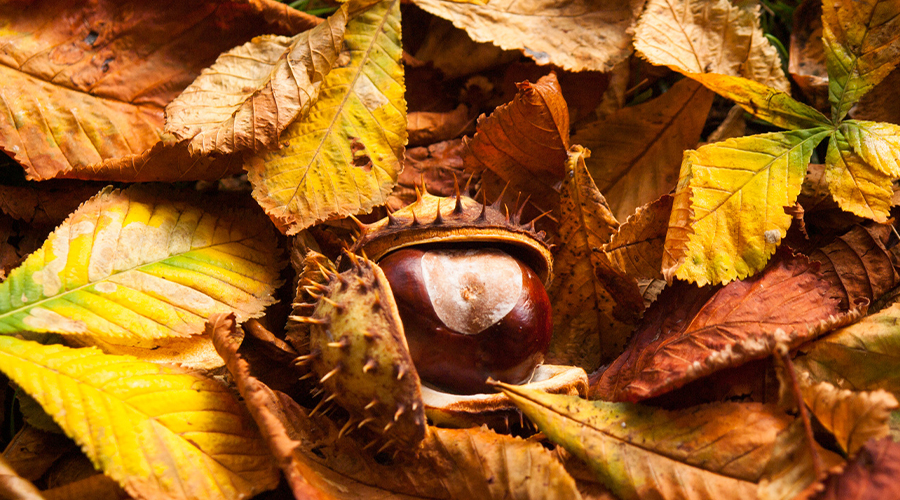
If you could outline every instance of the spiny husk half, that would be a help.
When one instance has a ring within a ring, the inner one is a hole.
[[[439,197],[426,192],[419,195],[416,202],[375,223],[361,226],[361,234],[351,251],[364,254],[376,262],[390,252],[407,247],[431,244],[445,245],[459,243],[469,244],[483,242],[509,249],[531,267],[547,287],[552,277],[552,255],[542,232],[535,232],[532,224],[521,224],[519,213],[511,213],[497,205],[485,205],[467,196]]]
[[[345,426],[345,431],[354,427],[366,427],[382,437],[384,447],[395,445],[413,446],[425,437],[425,420],[420,381],[410,356],[401,321],[389,284],[379,267],[367,259],[351,254],[344,254],[350,264],[348,270],[341,273],[326,271],[328,283],[315,285],[311,293],[320,293],[312,315],[300,320],[310,323],[310,352],[307,356],[326,394],[323,401],[333,400],[351,414],[351,419]]]

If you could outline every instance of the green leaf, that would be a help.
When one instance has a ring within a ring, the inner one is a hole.
[[[407,140],[404,74],[401,59],[399,0],[385,0],[349,20],[344,39],[346,49],[322,83],[319,99],[306,118],[296,121],[280,136],[286,147],[250,159],[246,167],[254,187],[253,195],[281,229],[292,235],[322,220],[370,211],[375,206],[383,205],[397,180]]]
[[[274,301],[271,295],[277,284],[280,266],[274,232],[260,212],[200,208],[178,195],[167,198],[152,190],[136,187],[121,191],[107,188],[85,203],[51,234],[42,247],[32,254],[0,284],[0,335],[23,331],[50,332],[132,340],[188,336],[202,332],[206,317],[213,313],[235,310],[242,319],[261,315],[263,308]]]
[[[95,348],[73,349],[58,345],[46,346],[4,335],[0,340],[0,370],[36,400],[82,449],[95,466],[120,484],[133,496],[141,498],[192,499],[245,498],[276,486],[279,476],[269,453],[246,412],[227,387],[213,380],[184,369],[145,362],[129,356],[107,355]]]
[[[664,275],[669,279],[676,277],[703,285],[710,283],[721,283],[748,276],[762,269],[787,231],[792,219],[783,208],[793,206],[802,184],[813,149],[830,131],[825,128],[748,136],[706,145],[695,151],[686,152],[669,226],[663,262]]]

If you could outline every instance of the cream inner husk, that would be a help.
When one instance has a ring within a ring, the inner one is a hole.
[[[473,249],[469,250],[434,250],[426,252],[421,260],[424,281],[435,311],[442,322],[455,331],[465,334],[477,334],[497,322],[509,313],[517,303],[523,288],[523,274],[518,262],[506,253],[496,249]]]

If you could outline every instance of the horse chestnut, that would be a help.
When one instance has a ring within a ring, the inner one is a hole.
[[[403,324],[412,359],[421,378],[440,390],[464,394],[491,392],[485,383],[487,377],[513,384],[526,382],[543,359],[549,346],[552,330],[549,299],[539,276],[520,260],[497,248],[424,248],[410,247],[392,251],[378,262],[391,285]]]

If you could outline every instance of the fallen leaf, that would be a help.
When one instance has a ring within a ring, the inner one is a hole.
[[[726,0],[703,1],[689,0],[650,0],[635,28],[635,49],[640,55],[654,64],[667,66],[682,73],[714,73],[746,77],[773,88],[786,92],[790,92],[790,85],[782,70],[778,52],[765,37],[759,23],[761,6],[752,3],[734,4]]]
[[[894,90],[900,86],[900,69],[895,68],[888,76],[862,97],[849,113],[852,118],[860,120],[869,120],[883,122],[900,123],[900,99]]]
[[[838,444],[847,455],[853,455],[868,441],[888,436],[890,432],[888,423],[891,411],[900,407],[896,398],[885,390],[877,390],[869,392],[857,392],[837,388],[827,382],[813,382],[807,372],[800,372],[798,377],[805,403],[823,427],[833,434]]]
[[[885,78],[897,64],[900,53],[900,40],[895,36],[900,28],[900,4],[890,0],[870,0],[855,2],[843,2],[835,0],[824,0],[822,6],[823,41],[829,78],[829,100],[832,106],[832,120],[838,123],[862,96]]]
[[[771,458],[759,483],[756,493],[759,500],[790,500],[806,498],[816,491],[818,482],[823,479],[815,464],[818,459],[823,467],[835,467],[841,463],[840,457],[823,449],[816,443],[810,443],[803,421],[799,418],[778,435]]]
[[[116,482],[103,474],[98,473],[83,479],[76,480],[71,482],[42,491],[42,494],[45,500],[69,500],[81,498],[91,498],[91,500],[130,500],[132,497]]]
[[[690,79],[682,79],[660,97],[635,106],[627,107],[576,130],[572,141],[594,151],[603,152],[587,159],[586,164],[598,188],[606,196],[617,219],[624,220],[640,207],[670,192],[675,185],[684,150],[696,147],[712,102],[714,94]]]
[[[287,145],[281,149],[251,158],[245,166],[254,189],[253,194],[279,228],[290,235],[323,220],[370,211],[374,206],[383,205],[399,174],[406,139],[406,106],[404,98],[403,68],[400,64],[400,19],[399,0],[385,0],[350,19],[345,34],[346,54],[325,77],[318,100],[306,118],[295,122],[284,131],[282,139]]]
[[[57,459],[66,453],[78,450],[77,445],[64,435],[38,429],[26,423],[12,438],[3,453],[3,458],[7,464],[25,479],[31,481],[39,480]]]
[[[893,193],[891,176],[871,167],[866,161],[852,150],[847,139],[839,129],[831,132],[826,159],[825,180],[834,199],[842,209],[861,217],[874,220],[882,223],[886,221],[891,207],[891,198]]]
[[[60,223],[83,202],[98,192],[104,186],[91,183],[65,181],[49,181],[40,183],[35,183],[24,186],[0,186],[0,210],[15,219],[37,226],[56,226]]]
[[[175,498],[192,499],[245,497],[276,487],[278,480],[277,470],[244,408],[236,401],[227,387],[213,380],[182,369],[145,362],[131,357],[107,355],[95,348],[73,349],[58,345],[43,345],[3,335],[0,339],[0,369],[13,381],[36,400],[81,447],[95,465],[123,486],[131,495],[146,498]]]
[[[514,191],[531,195],[531,199],[545,210],[556,207],[558,192],[554,185],[563,178],[567,151],[569,147],[569,114],[555,74],[551,73],[534,84],[527,82],[517,84],[519,91],[510,103],[497,107],[489,117],[481,116],[478,121],[477,131],[472,139],[464,141],[463,164],[467,170],[479,173],[488,170],[495,174],[504,182]]]
[[[776,435],[788,425],[789,418],[772,405],[725,403],[696,407],[679,411],[669,411],[624,403],[591,402],[578,397],[546,394],[505,384],[498,384],[499,388],[513,400],[535,425],[553,441],[588,463],[602,483],[622,499],[647,498],[750,498],[766,463],[773,451]]]
[[[841,309],[833,285],[816,273],[817,264],[808,262],[804,256],[783,255],[764,272],[748,279],[731,283],[717,290],[698,288],[682,281],[667,287],[646,313],[631,339],[627,350],[606,369],[599,380],[592,382],[591,397],[608,400],[635,401],[659,395],[724,368],[737,366],[751,360],[769,356],[778,341],[794,347],[831,329],[856,319],[863,311]]]
[[[521,50],[539,64],[550,64],[573,71],[608,71],[617,63],[625,59],[631,52],[631,36],[628,30],[637,18],[645,0],[629,0],[625,2],[610,0],[577,0],[573,2],[561,3],[545,0],[537,0],[504,4],[492,3],[483,6],[465,5],[443,0],[415,0],[415,4],[428,12],[451,21],[456,27],[464,29],[474,41],[491,43],[507,50]]]
[[[274,232],[255,214],[248,212],[220,210],[189,203],[185,195],[165,197],[152,190],[136,187],[121,191],[107,188],[81,206],[51,235],[40,249],[28,257],[0,286],[0,332],[9,334],[21,331],[50,332],[127,340],[131,346],[141,346],[141,339],[188,336],[201,332],[206,317],[213,312],[236,310],[241,318],[259,316],[265,306],[272,303],[280,267]]]
[[[399,177],[398,182],[388,200],[387,207],[391,210],[397,210],[417,201],[416,188],[420,189],[423,181],[428,192],[440,196],[453,196],[456,189],[469,174],[465,171],[462,161],[462,155],[465,149],[462,138],[432,144],[426,147],[407,148],[404,163],[404,168]],[[477,182],[478,177],[473,175],[472,182]]]
[[[602,249],[615,267],[628,276],[634,278],[645,278],[662,279],[661,269],[664,243],[668,222],[672,207],[673,198],[667,194],[658,199],[641,207],[613,234],[610,241]]]
[[[314,18],[270,0],[249,0],[225,2],[197,0],[160,9],[155,5],[138,2],[63,2],[48,0],[29,4],[9,3],[0,8],[0,17],[8,21],[0,38],[0,78],[7,83],[1,91],[4,113],[0,113],[0,146],[26,168],[28,179],[43,180],[80,171],[83,176],[105,162],[137,154],[152,147],[161,140],[164,107],[224,50],[247,41],[252,35],[265,33],[292,34],[301,28],[314,25]]]
[[[22,478],[15,470],[11,468],[4,458],[0,457],[0,494],[5,498],[13,498],[21,500],[45,500],[39,489],[26,479]]]
[[[821,1],[803,1],[794,12],[790,40],[788,70],[793,80],[799,87],[812,106],[820,110],[825,110],[829,109],[828,96],[828,78],[825,60],[824,48],[822,42]]]
[[[472,40],[464,30],[454,27],[452,23],[444,19],[430,16],[430,20],[425,39],[414,55],[420,61],[432,63],[433,67],[439,69],[446,79],[452,79],[470,75],[507,63],[517,60],[521,57],[521,52],[514,50],[505,50],[490,43],[480,43]]]
[[[227,154],[242,151],[259,151],[272,148],[288,125],[296,119],[306,117],[318,97],[324,78],[335,63],[341,51],[347,20],[347,6],[342,6],[324,22],[312,29],[291,37],[270,35],[258,37],[219,56],[214,64],[202,72],[200,76],[166,107],[166,131],[180,140],[189,140],[189,152],[193,155]]]
[[[900,473],[900,445],[888,438],[867,442],[856,457],[851,460],[841,473],[830,476],[825,482],[825,490],[820,494],[814,497],[814,500],[891,500],[900,497],[900,482],[896,481]]]
[[[663,259],[663,274],[669,281],[674,277],[694,282],[701,286],[710,283],[724,283],[749,276],[763,268],[790,226],[792,218],[783,209],[794,205],[814,148],[829,132],[824,128],[781,132],[744,137],[706,145],[695,151],[686,151],[673,204]]]
[[[474,124],[474,118],[470,118],[468,107],[461,103],[455,110],[446,112],[429,112],[421,111],[408,113],[408,123],[409,141],[411,145],[427,145],[455,138],[461,135],[470,125]]]
[[[554,267],[558,270],[548,291],[553,309],[553,335],[547,358],[550,363],[580,366],[590,373],[604,362],[611,360],[623,347],[644,306],[634,278],[630,278],[617,268],[602,248],[619,227],[603,196],[594,184],[585,166],[585,158],[591,153],[580,146],[572,146],[565,167],[567,172],[561,193],[560,244],[554,253]]]

